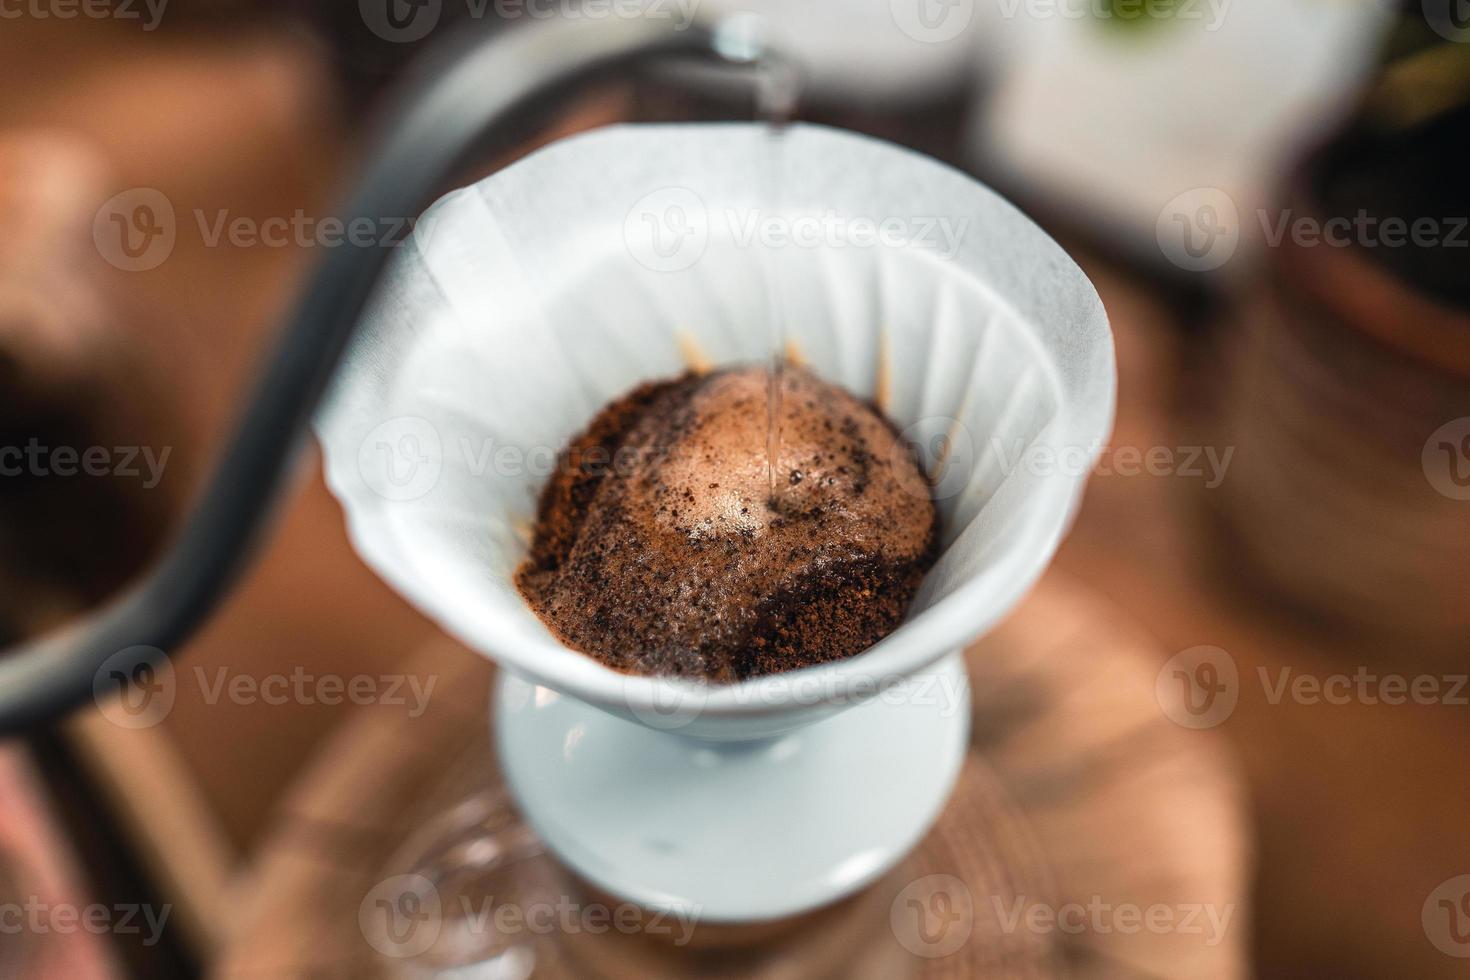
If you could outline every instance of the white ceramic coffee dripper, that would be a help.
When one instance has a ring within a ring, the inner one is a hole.
[[[850,133],[798,126],[783,136],[779,185],[770,183],[770,133],[755,125],[614,127],[562,141],[434,205],[382,286],[317,425],[329,484],[343,504],[355,548],[376,571],[449,632],[503,666],[495,714],[502,768],[526,817],[557,855],[598,887],[653,907],[679,907],[712,921],[752,921],[794,914],[842,898],[892,867],[931,826],[956,781],[967,742],[969,706],[960,650],[1004,616],[1044,570],[1074,514],[1088,472],[1111,426],[1115,382],[1110,331],[1098,297],[1076,265],[1031,221],[974,179],[914,153]],[[900,628],[863,654],[843,662],[721,688],[617,673],[559,643],[525,604],[512,581],[553,455],[607,402],[639,382],[679,374],[695,359],[718,365],[769,359],[772,282],[790,346],[817,373],[881,404],[934,470],[944,550]]]

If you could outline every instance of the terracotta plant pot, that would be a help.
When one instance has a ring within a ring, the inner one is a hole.
[[[1470,230],[1459,226],[1460,202],[1446,199],[1432,215],[1414,195],[1438,190],[1429,171],[1455,165],[1433,141],[1446,133],[1463,153],[1468,114],[1461,110],[1372,148],[1356,137],[1335,142],[1310,159],[1287,201],[1293,224],[1326,229],[1324,221],[1344,215],[1346,202],[1366,200],[1379,221],[1373,232],[1351,231],[1317,243],[1288,233],[1270,253],[1267,273],[1248,295],[1227,346],[1228,371],[1221,407],[1222,438],[1237,448],[1234,467],[1216,499],[1236,555],[1271,589],[1290,603],[1377,638],[1395,638],[1385,656],[1458,656],[1470,638],[1470,611],[1464,576],[1470,558],[1470,311],[1462,292],[1470,280]],[[1439,245],[1390,244],[1389,218],[1434,221]]]

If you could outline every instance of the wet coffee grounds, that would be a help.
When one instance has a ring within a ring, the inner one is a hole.
[[[890,424],[876,409],[799,367],[779,371],[779,398],[771,398],[771,372],[761,367],[738,368],[643,385],[607,406],[560,455],[558,468],[542,494],[530,553],[516,582],[531,607],[562,641],[619,671],[731,682],[847,658],[863,651],[897,627],[937,552],[937,516],[928,483]],[[772,419],[779,421],[777,441],[767,443]],[[779,446],[771,462],[768,444]]]

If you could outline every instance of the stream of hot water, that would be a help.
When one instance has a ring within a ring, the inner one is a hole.
[[[766,55],[756,65],[756,115],[767,127],[762,150],[763,206],[770,208],[777,221],[784,221],[784,197],[787,144],[786,132],[795,114],[799,98],[800,79],[794,65],[776,56]],[[782,397],[787,341],[785,309],[779,279],[780,264],[772,250],[757,241],[756,246],[760,251],[766,296],[766,319],[771,370],[768,382],[766,452],[770,506],[775,510],[778,502],[778,463],[781,446]]]

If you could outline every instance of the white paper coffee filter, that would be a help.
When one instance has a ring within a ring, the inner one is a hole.
[[[768,179],[770,133],[755,125],[619,126],[564,140],[433,205],[395,261],[368,313],[317,424],[329,484],[343,504],[353,542],[371,567],[454,636],[542,684],[614,708],[654,703],[670,679],[627,678],[560,644],[526,605],[513,582],[555,453],[607,403],[640,382],[678,375],[696,358],[718,366],[770,358],[769,308],[773,281],[789,343],[816,373],[882,405],[937,470],[944,548],[902,627],[856,659],[812,669],[840,696],[859,680],[905,675],[968,642],[1002,617],[1042,572],[1070,521],[1088,472],[1111,426],[1115,382],[1111,338],[1102,306],[1086,277],[1054,242],[1008,203],[969,177],[917,154],[851,133],[799,125],[785,134],[779,188]],[[790,674],[701,692],[701,712],[740,714],[789,708]]]

